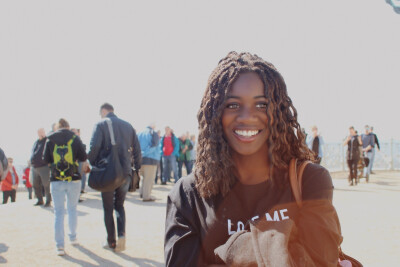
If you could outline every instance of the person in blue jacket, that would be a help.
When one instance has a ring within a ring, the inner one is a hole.
[[[142,156],[142,165],[141,169],[140,174],[143,178],[142,181],[142,185],[140,188],[140,194],[144,202],[149,201],[155,201],[155,198],[151,197],[151,193],[154,183],[154,178],[156,174],[157,168],[160,158],[159,141],[159,137],[155,130],[155,124],[153,123],[144,130],[144,131],[138,134],[138,139],[140,144]]]

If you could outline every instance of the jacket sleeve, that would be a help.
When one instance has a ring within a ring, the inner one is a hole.
[[[136,170],[139,170],[141,167],[142,158],[141,151],[140,143],[139,142],[135,129],[133,129],[133,137],[132,135],[133,140],[132,145],[133,143],[133,152],[134,166]]]
[[[51,146],[50,141],[51,140],[47,139],[43,152],[43,156],[42,156],[44,161],[49,164],[52,163],[53,163],[53,158],[50,147]]]
[[[165,229],[165,235],[164,252],[166,265],[167,267],[176,266],[183,267],[200,266],[204,266],[200,237],[199,231],[195,225],[193,218],[194,217],[189,215],[194,213],[188,206],[185,210],[175,203],[169,195],[167,202],[167,211]],[[183,205],[187,205],[186,199],[181,199]]]
[[[75,140],[76,144],[77,153],[76,154],[76,159],[81,162],[82,162],[86,161],[87,157],[86,150],[85,152],[85,147],[82,142],[79,136],[76,136]]]
[[[100,127],[100,123],[97,123],[95,126],[90,143],[90,150],[88,154],[88,158],[91,165],[95,165],[97,158],[100,152],[101,146],[103,142],[103,134],[101,131]]]

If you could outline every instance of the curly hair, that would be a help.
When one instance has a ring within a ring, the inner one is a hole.
[[[238,79],[239,75],[248,72],[253,72],[257,74],[263,83],[268,106],[266,110],[269,129],[268,144],[269,162],[271,169],[275,168],[284,170],[288,168],[289,162],[292,158],[296,158],[300,161],[307,160],[313,160],[314,156],[305,144],[305,137],[297,120],[297,113],[287,92],[286,85],[283,78],[274,66],[256,55],[245,53],[230,52],[226,57],[219,61],[218,65],[210,76],[204,96],[197,116],[199,124],[199,134],[197,148],[196,168],[194,172],[196,187],[201,196],[207,198],[219,194],[226,195],[236,182],[238,178],[237,171],[230,152],[230,148],[223,134],[221,119],[227,95],[234,82]]]

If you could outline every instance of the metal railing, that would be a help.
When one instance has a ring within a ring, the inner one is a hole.
[[[391,139],[393,140],[380,142],[380,150],[379,152],[375,146],[375,157],[373,165],[373,170],[400,170],[400,141]],[[330,171],[347,171],[348,169],[346,155],[347,146],[343,146],[343,144],[338,142],[325,143],[323,148],[324,150],[324,155],[321,164],[325,167]]]

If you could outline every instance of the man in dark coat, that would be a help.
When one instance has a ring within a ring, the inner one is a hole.
[[[105,103],[100,107],[100,114],[103,120],[96,124],[90,143],[90,150],[88,156],[91,165],[97,166],[100,161],[108,156],[111,150],[111,142],[110,135],[106,119],[111,120],[116,143],[118,144],[119,150],[119,156],[123,170],[126,176],[125,183],[113,191],[101,193],[103,204],[105,225],[107,232],[107,242],[103,247],[107,249],[112,249],[118,252],[125,250],[125,244],[126,240],[125,231],[125,218],[124,201],[129,188],[132,172],[132,166],[134,165],[135,169],[139,170],[141,166],[141,148],[135,130],[130,123],[118,118],[114,113],[114,109],[112,105]],[[113,208],[118,213],[117,222],[118,240],[116,240],[115,227],[113,215]]]

